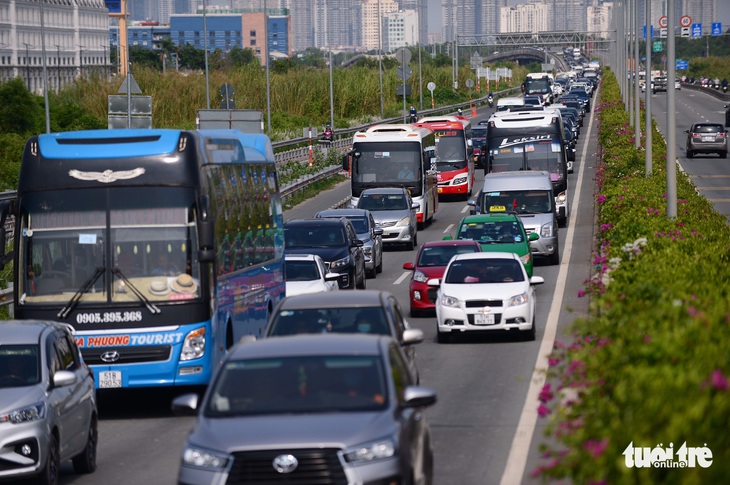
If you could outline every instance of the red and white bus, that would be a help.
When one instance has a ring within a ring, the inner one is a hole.
[[[467,199],[472,193],[475,181],[475,171],[471,133],[471,125],[468,119],[458,116],[441,116],[437,117],[425,117],[418,120],[416,126],[425,127],[434,132],[436,144],[436,169],[438,173],[438,193],[446,195],[462,195]]]

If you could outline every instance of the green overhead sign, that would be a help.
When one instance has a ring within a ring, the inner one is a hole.
[[[663,42],[661,41],[654,41],[653,44],[653,52],[662,52],[663,48]]]

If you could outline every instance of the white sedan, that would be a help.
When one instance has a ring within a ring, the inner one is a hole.
[[[535,306],[536,298],[534,286],[545,282],[541,276],[528,276],[517,254],[502,252],[481,252],[460,254],[451,259],[442,279],[432,279],[427,282],[429,286],[438,287],[436,302],[437,330],[437,339],[440,344],[448,342],[452,333],[514,330],[522,333],[527,340],[535,340]]]
[[[327,271],[325,264],[320,256],[311,254],[292,254],[285,256],[285,270],[286,292],[287,296],[302,294],[335,291],[339,290],[338,279],[341,275],[336,273],[331,273]]]

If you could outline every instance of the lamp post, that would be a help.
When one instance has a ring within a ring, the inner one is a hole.
[[[42,59],[43,81],[44,101],[45,115],[46,133],[50,133],[50,115],[49,110],[48,87],[48,80],[47,63],[45,43],[44,13],[44,7],[43,7],[45,0],[39,0],[40,10],[41,43]]]
[[[380,11],[381,4],[380,0],[378,0],[378,13],[377,17],[378,25],[378,48],[379,70],[380,99],[380,110],[381,118],[384,118],[384,111],[383,88],[382,60],[382,34],[381,29],[382,25],[381,10]]]
[[[210,98],[209,79],[208,56],[208,43],[207,20],[207,9],[206,2],[207,1],[203,0],[202,4],[203,6],[203,20],[204,42],[204,56],[205,76],[206,98],[206,109],[210,110]]]
[[[325,22],[326,28],[326,40],[328,48],[329,62],[329,84],[330,106],[330,125],[334,130],[334,115],[333,92],[333,76],[332,55],[331,44],[329,38],[329,13],[328,4],[327,0],[325,2],[325,12],[326,18]]]
[[[270,78],[270,62],[268,46],[268,12],[267,1],[265,0],[264,1],[264,50],[266,66],[266,88],[267,110],[267,127],[269,135],[271,134],[271,111]]]
[[[57,49],[57,93],[60,92],[61,84],[61,75],[60,54],[60,48],[61,46],[57,44],[53,44]]]
[[[30,75],[29,54],[29,45],[31,45],[27,43],[23,43],[21,44],[25,45],[26,51],[26,57],[25,61],[26,65],[26,81],[27,87],[29,91],[31,90],[30,81]]]

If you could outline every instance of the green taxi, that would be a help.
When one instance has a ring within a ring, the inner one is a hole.
[[[509,212],[502,206],[490,206],[488,214],[471,215],[463,218],[457,228],[456,239],[469,239],[479,242],[483,252],[511,252],[517,254],[524,265],[529,276],[533,275],[533,259],[531,255],[530,242],[539,239],[539,234],[535,233],[527,234],[520,218],[516,213]],[[452,239],[448,235],[445,239]]]

